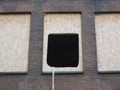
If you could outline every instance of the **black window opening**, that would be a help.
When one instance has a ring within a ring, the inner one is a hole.
[[[79,62],[79,38],[78,34],[49,34],[48,38],[48,42],[47,57],[47,64],[52,67],[77,67]]]

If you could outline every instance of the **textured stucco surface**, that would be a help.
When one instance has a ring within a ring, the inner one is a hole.
[[[66,73],[67,72],[81,72],[83,71],[82,58],[82,49],[81,34],[81,15],[79,14],[45,14],[44,17],[44,36],[43,51],[43,72],[46,73],[51,72],[52,70],[52,69],[47,63],[47,51],[48,35],[50,34],[57,33],[55,34],[60,33],[58,34],[63,33],[75,33],[79,34],[79,62],[78,67],[74,67],[70,68],[72,67],[59,68],[55,68],[55,71],[58,72]]]
[[[1,14],[0,17],[0,72],[3,73],[18,73],[16,72],[20,73],[20,72],[22,73],[27,72],[28,68],[28,57],[29,41],[30,24],[30,15],[28,14]]]
[[[97,49],[97,53],[98,71],[101,72],[113,72],[120,71],[120,14],[100,14],[99,16],[99,14],[95,16],[95,21],[96,33]]]

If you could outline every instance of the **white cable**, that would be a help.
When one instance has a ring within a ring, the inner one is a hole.
[[[54,80],[55,74],[54,67],[52,67],[52,90],[54,90]]]

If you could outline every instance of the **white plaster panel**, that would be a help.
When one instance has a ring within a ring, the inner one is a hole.
[[[30,15],[28,14],[1,14],[0,17],[0,73],[23,73],[27,72],[28,68],[28,57],[29,41],[30,24]]]
[[[95,24],[96,34],[97,50],[97,55],[98,71],[101,72],[115,72],[120,71],[120,14],[116,14],[118,13],[114,14],[99,14],[95,16]]]
[[[81,33],[81,15],[79,14],[62,14],[58,13],[60,14],[45,14],[44,19],[44,36],[43,51],[43,67],[42,69],[43,73],[48,73],[52,71],[52,67],[50,67],[47,63],[47,51],[48,35],[51,34],[58,34],[67,33],[65,34],[70,33],[75,33],[79,34],[79,62],[78,67],[69,67],[59,68],[61,67],[54,68],[56,72],[60,73],[61,71],[61,73],[74,72],[72,73],[77,72],[81,72],[83,71],[82,56],[82,48]]]

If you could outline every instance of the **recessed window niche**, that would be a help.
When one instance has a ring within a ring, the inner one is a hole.
[[[120,72],[120,13],[111,13],[113,14],[108,13],[106,14],[96,14],[95,19],[96,36],[97,48],[97,57],[98,61],[97,59],[98,67],[98,72],[103,73],[111,73]]]
[[[30,14],[0,14],[0,73],[27,73],[28,69],[28,58],[29,44],[29,40],[30,24]]]
[[[51,73],[52,71],[52,67],[54,67],[56,73],[79,73],[83,71],[82,60],[82,51],[81,34],[81,15],[79,13],[71,14],[61,13],[57,14],[51,13],[53,14],[45,14],[44,19],[44,34],[43,51],[43,67],[42,69],[43,73]]]

